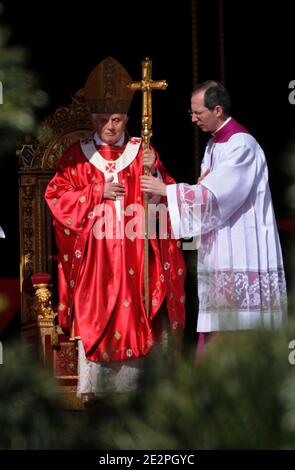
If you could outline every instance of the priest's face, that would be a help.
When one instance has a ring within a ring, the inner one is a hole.
[[[216,108],[212,111],[207,108],[204,104],[204,90],[195,94],[191,98],[191,116],[192,122],[196,124],[202,131],[207,132],[215,132],[220,125],[219,121],[219,113]]]
[[[128,117],[126,114],[92,114],[91,117],[93,125],[100,138],[108,145],[112,145],[116,144],[124,133],[127,125]]]

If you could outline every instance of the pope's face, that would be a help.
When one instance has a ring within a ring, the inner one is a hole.
[[[125,131],[128,118],[127,114],[92,114],[91,116],[93,125],[100,138],[107,144],[112,145],[116,144],[120,139],[122,135]]]

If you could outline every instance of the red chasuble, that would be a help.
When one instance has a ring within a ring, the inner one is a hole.
[[[166,239],[150,239],[149,261],[150,317],[147,318],[144,307],[144,241],[142,235],[142,217],[136,215],[136,208],[143,206],[143,194],[140,189],[140,176],[143,172],[141,139],[131,138],[128,144],[120,147],[103,145],[96,148],[92,137],[75,144],[61,157],[56,174],[47,187],[45,197],[53,216],[53,222],[59,254],[59,303],[58,307],[59,323],[64,329],[73,331],[73,319],[75,335],[81,338],[88,359],[99,362],[120,361],[145,355],[158,340],[161,332],[160,323],[160,306],[166,301],[171,330],[183,329],[185,319],[184,302],[184,288],[185,266],[178,240],[172,239],[169,219]],[[110,175],[125,186],[125,196],[119,201],[103,200],[104,180]],[[173,180],[167,173],[157,156],[155,164],[165,183],[172,184]],[[132,235],[135,227],[137,236],[130,236],[130,226]],[[160,201],[166,205],[166,197]]]

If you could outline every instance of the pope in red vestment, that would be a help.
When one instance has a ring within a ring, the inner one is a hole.
[[[129,222],[140,225],[143,220],[136,220],[138,212],[128,210],[135,204],[142,208],[143,198],[140,188],[140,178],[143,168],[143,160],[141,139],[130,139],[127,145],[118,146],[102,145],[95,146],[95,139],[89,138],[73,145],[60,160],[56,174],[48,186],[46,192],[46,199],[53,215],[55,233],[59,254],[59,323],[64,328],[70,330],[74,318],[75,336],[81,337],[87,358],[99,362],[118,361],[145,355],[158,340],[159,326],[157,319],[161,305],[166,301],[170,324],[173,330],[182,329],[184,325],[184,291],[183,287],[185,268],[180,248],[180,242],[170,237],[170,226],[168,221],[168,239],[151,239],[149,256],[150,318],[146,315],[143,301],[144,297],[143,258],[144,243],[141,230],[133,230],[129,238],[126,227]],[[122,198],[114,200],[104,198],[105,179],[110,175],[116,175],[118,182],[124,186],[125,192]],[[167,185],[173,183],[157,156],[154,166]],[[115,204],[118,200],[120,207],[121,218],[119,223]],[[116,173],[116,166],[123,168]],[[118,229],[121,224],[125,225]]]
[[[131,80],[119,63],[111,58],[107,58],[89,76],[85,89],[85,96],[89,109],[95,133],[71,146],[60,159],[56,173],[47,187],[45,196],[53,217],[53,222],[58,250],[59,297],[58,312],[60,326],[82,342],[84,362],[104,364],[125,363],[146,355],[160,339],[163,328],[163,317],[168,315],[171,330],[181,332],[184,326],[185,316],[184,305],[185,301],[184,288],[185,266],[181,250],[181,243],[171,236],[170,222],[167,215],[167,227],[156,236],[159,217],[149,235],[149,317],[146,313],[144,303],[144,276],[143,193],[139,187],[144,165],[167,184],[175,182],[167,173],[155,151],[151,148],[143,151],[141,138],[128,138],[126,132],[128,99],[125,100],[126,86],[119,85],[121,79]],[[166,208],[166,199],[162,197],[161,206]]]

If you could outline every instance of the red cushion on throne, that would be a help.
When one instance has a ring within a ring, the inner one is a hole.
[[[51,276],[49,273],[41,272],[37,272],[39,273],[34,273],[31,277],[31,278],[33,285],[42,284],[50,284],[51,282]]]

